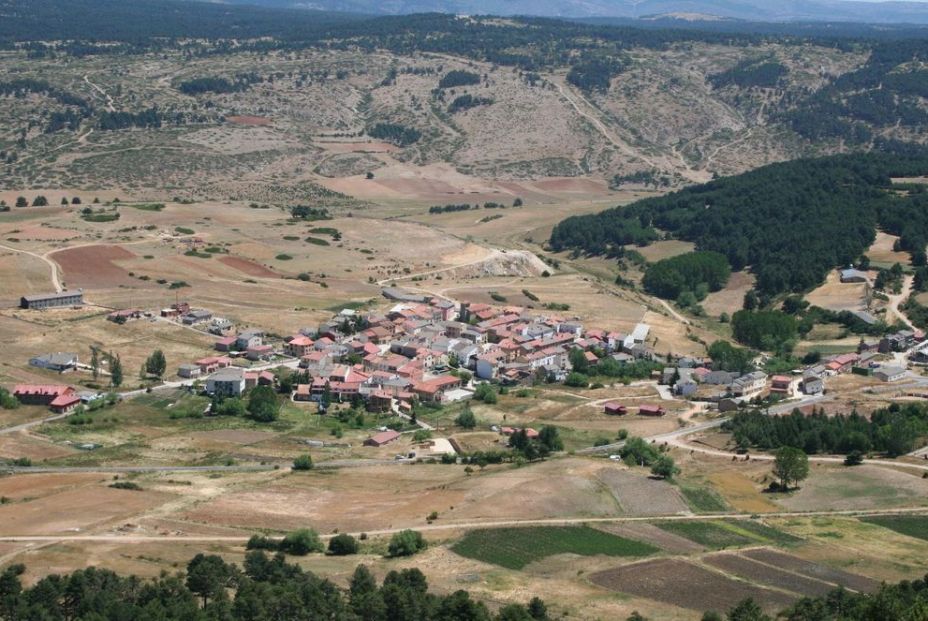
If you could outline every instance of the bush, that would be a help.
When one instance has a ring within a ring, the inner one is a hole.
[[[427,543],[420,532],[407,529],[394,534],[389,543],[388,548],[388,557],[396,557],[411,556],[427,548]]]
[[[465,429],[475,429],[477,422],[475,416],[469,408],[466,408],[456,417],[454,421],[456,425]]]
[[[489,404],[493,404],[497,403],[497,394],[492,385],[484,383],[477,386],[475,390],[474,397],[477,400]]]
[[[298,456],[295,460],[294,458],[292,469],[295,471],[307,471],[313,469],[314,465],[311,456],[308,454]]]
[[[127,481],[118,481],[113,483],[109,486],[110,488],[128,490],[137,491],[141,491],[142,489],[139,485],[133,482]]]
[[[251,537],[246,544],[246,549],[251,550],[270,550],[274,551],[278,550],[280,546],[279,542],[268,537],[256,534]]]
[[[287,534],[280,543],[279,547],[280,551],[293,555],[303,556],[313,552],[322,552],[324,547],[317,533],[311,529],[300,529]]]
[[[564,384],[567,386],[581,388],[587,388],[589,385],[589,378],[582,373],[572,372],[566,377]]]
[[[863,454],[859,451],[855,451],[850,452],[845,458],[844,463],[845,466],[854,466],[861,465],[864,459]]]
[[[342,533],[330,539],[328,547],[328,553],[337,556],[343,556],[356,554],[359,550],[359,544],[355,538],[348,534]]]

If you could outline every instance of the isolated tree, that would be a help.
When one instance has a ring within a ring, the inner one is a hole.
[[[558,428],[550,425],[544,425],[539,433],[538,439],[539,443],[549,451],[559,451],[564,449],[563,441],[560,437]]]
[[[118,388],[123,382],[123,370],[121,360],[118,354],[114,356],[109,353],[110,367],[110,375],[111,385]]]
[[[798,483],[808,477],[809,471],[809,462],[806,453],[800,449],[786,446],[781,448],[776,452],[773,473],[780,481],[781,487],[785,490],[789,489],[791,483]]]
[[[312,458],[309,454],[303,454],[294,459],[292,469],[295,471],[306,471],[311,470],[314,466]]]
[[[60,205],[66,206],[69,204],[67,199],[66,197],[62,197]]]
[[[146,372],[159,378],[163,376],[166,370],[166,360],[162,350],[156,349],[147,359],[145,364]]]
[[[519,207],[523,206],[523,199],[519,197],[517,197],[513,202],[513,207]]]
[[[18,208],[23,208],[28,206],[28,201],[25,197],[21,196],[19,196],[16,200],[15,206]]]
[[[255,420],[261,422],[271,422],[277,419],[279,413],[280,405],[277,395],[271,386],[257,386],[250,392],[247,408],[249,416]]]
[[[579,348],[572,348],[568,355],[572,370],[578,373],[586,373],[588,369],[589,365],[583,350]]]
[[[352,536],[346,533],[341,533],[331,538],[328,547],[328,553],[337,556],[343,556],[357,554],[359,549],[359,545],[356,539]]]
[[[71,204],[74,205],[79,205],[81,204],[81,200],[80,197],[76,196],[71,199]]]
[[[651,469],[651,473],[655,476],[665,479],[672,479],[675,475],[679,473],[679,468],[677,467],[673,458],[666,454],[662,454],[653,462]]]
[[[477,422],[474,414],[469,407],[465,407],[465,409],[456,417],[454,421],[456,425],[465,429],[472,429],[476,427]]]
[[[90,363],[92,374],[93,379],[96,380],[99,378],[100,371],[100,367],[99,350],[95,347],[91,347],[91,356]]]
[[[388,557],[394,557],[411,556],[427,548],[427,544],[420,532],[407,529],[394,534],[389,543],[388,548]]]
[[[48,201],[46,197],[42,195],[39,195],[33,200],[32,205],[34,207],[41,207],[48,206]]]
[[[537,597],[533,597],[528,604],[528,611],[531,617],[535,621],[548,621],[549,618],[547,608],[543,600]]]

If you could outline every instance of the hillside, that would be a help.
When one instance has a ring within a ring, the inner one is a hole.
[[[735,177],[727,178],[596,214],[568,218],[555,227],[549,243],[554,250],[572,249],[591,254],[621,254],[625,245],[648,245],[663,235],[695,243],[697,249],[725,254],[733,270],[750,269],[756,278],[756,289],[767,296],[790,291],[804,291],[821,284],[829,270],[854,263],[874,240],[877,225],[912,238],[911,250],[923,249],[928,229],[916,214],[922,211],[922,195],[901,195],[890,191],[893,177],[928,175],[928,153],[902,155],[887,153],[847,156],[837,156],[770,165]]]
[[[509,180],[554,177],[605,178],[613,187],[672,188],[796,157],[875,148],[887,140],[925,141],[925,41],[870,42],[586,25],[546,20],[459,19],[440,15],[371,19],[326,13],[152,2],[131,3],[97,22],[65,21],[59,0],[44,0],[30,13],[14,0],[4,0],[15,16],[0,26],[0,33],[41,33],[52,39],[66,38],[77,27],[88,39],[64,44],[8,43],[0,73],[0,88],[9,112],[0,124],[0,149],[7,188],[27,184],[84,186],[117,181],[125,187],[154,187],[167,178],[181,191],[211,192],[210,185],[193,181],[206,170],[222,188],[226,179],[250,187],[268,184],[254,166],[274,169],[293,188],[323,185],[342,191],[335,179],[390,167],[448,166],[469,177]],[[336,151],[326,144],[345,140],[387,142],[378,155],[361,148]],[[129,145],[156,145],[164,153],[149,163],[151,151],[136,151],[131,159],[120,156]],[[186,7],[195,13],[190,21],[151,20]],[[247,128],[233,119],[259,116],[260,127],[247,130],[258,140],[240,140]],[[163,37],[172,33],[203,37],[178,47]],[[464,83],[441,85],[451,70],[472,75]],[[245,39],[215,38],[240,27]],[[44,10],[48,19],[43,29],[34,26]],[[89,40],[122,42],[104,46]]]
[[[254,4],[278,7],[296,7],[378,14],[406,14],[430,12],[440,12],[457,14],[528,15],[556,17],[585,17],[589,16],[639,18],[657,15],[674,14],[756,21],[847,21],[873,23],[928,23],[928,8],[917,2],[853,2],[838,0],[793,0],[773,3],[754,0],[546,0],[537,1],[517,0],[388,0],[378,2],[367,0],[236,0],[242,4]]]

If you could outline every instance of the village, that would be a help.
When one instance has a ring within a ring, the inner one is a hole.
[[[693,402],[722,413],[753,405],[796,402],[798,407],[825,395],[829,378],[850,373],[891,384],[915,376],[907,367],[928,363],[928,344],[922,331],[903,330],[874,341],[861,340],[856,351],[834,355],[784,374],[765,374],[759,357],[754,370],[727,371],[710,358],[655,351],[648,323],[639,323],[628,333],[584,328],[581,318],[522,307],[458,301],[387,286],[381,292],[387,303],[380,313],[345,307],[322,325],[302,327],[284,338],[253,327],[238,329],[234,322],[182,301],[161,309],[118,309],[106,316],[116,327],[131,321],[169,321],[212,337],[214,354],[175,365],[175,380],[164,376],[159,383],[117,394],[122,399],[159,390],[183,388],[212,397],[214,403],[227,398],[241,398],[258,386],[271,386],[319,415],[342,403],[431,427],[415,419],[416,405],[438,406],[472,399],[481,385],[500,388],[561,384],[575,388],[589,388],[592,377],[655,385],[659,400],[630,406],[619,399],[608,400],[601,410],[607,415],[665,416],[661,400]],[[16,384],[10,391],[23,404],[48,406],[56,416],[66,416],[104,398],[108,393],[83,387],[78,383]],[[28,365],[66,377],[72,371],[86,376],[92,369],[75,352],[36,353]],[[22,298],[21,307],[39,312],[52,308],[80,307],[84,302],[81,291]],[[398,431],[380,426],[364,444],[383,447],[401,436]],[[519,428],[494,426],[494,431],[511,436]],[[525,428],[531,438],[539,431]]]

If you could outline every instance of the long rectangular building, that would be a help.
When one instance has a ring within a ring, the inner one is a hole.
[[[83,305],[82,289],[75,291],[65,291],[53,293],[23,296],[20,303],[21,308],[26,309],[41,309],[54,308]]]

